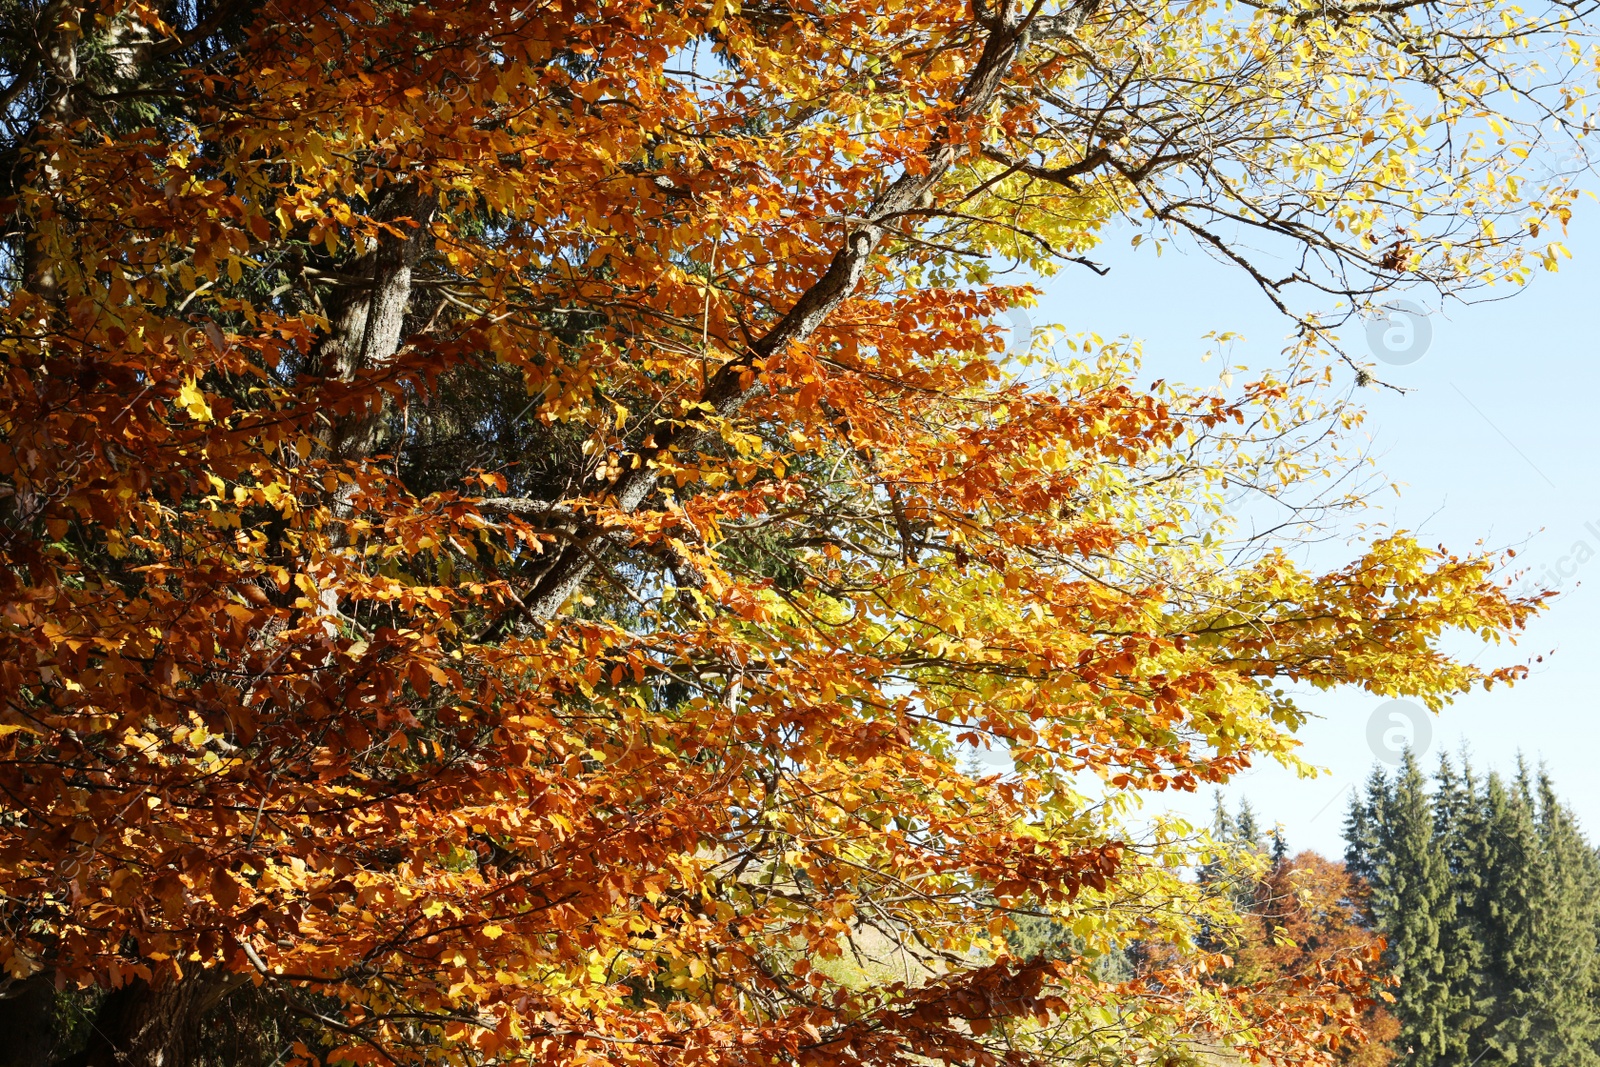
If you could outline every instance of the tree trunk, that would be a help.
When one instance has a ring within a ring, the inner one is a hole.
[[[43,133],[59,130],[77,117],[77,95],[80,77],[80,47],[85,13],[80,5],[60,0],[45,7],[36,28],[40,45],[40,71],[44,92],[44,105],[24,143],[31,148]],[[61,298],[55,253],[30,228],[23,234],[23,288],[54,305]],[[43,190],[54,187],[59,182],[59,174],[52,160],[44,159],[35,177]]]
[[[412,299],[412,269],[431,236],[429,227],[438,205],[435,197],[428,191],[411,186],[394,189],[374,214],[375,219],[393,224],[407,236],[385,234],[355,265],[361,281],[342,290],[330,308],[330,333],[320,347],[317,358],[323,372],[348,382],[364,371],[389,363],[400,349],[406,315]],[[372,451],[383,410],[381,396],[364,409],[335,414],[328,441],[330,453],[337,459],[362,460]]]
[[[412,269],[431,236],[430,225],[438,205],[433,193],[408,186],[393,189],[373,217],[393,224],[408,236],[384,235],[355,265],[361,281],[342,290],[329,308],[330,333],[318,348],[317,361],[321,371],[348,383],[364,371],[383,366],[394,359],[403,341],[405,319],[412,300]],[[388,395],[380,392],[368,397],[366,406],[332,414],[325,439],[329,455],[336,460],[363,462],[375,450]],[[355,486],[343,483],[334,493],[333,508],[336,518],[349,518]],[[343,535],[335,530],[336,542]]]
[[[44,972],[13,984],[0,995],[0,1067],[48,1067],[54,1055],[57,1036],[55,995],[51,974]]]
[[[219,972],[201,972],[179,980],[169,980],[157,985],[137,980],[107,995],[96,1016],[86,1050],[60,1063],[56,1067],[188,1067],[199,1058],[201,1024],[205,1016],[241,983],[243,977]]]

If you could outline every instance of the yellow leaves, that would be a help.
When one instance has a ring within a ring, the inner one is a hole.
[[[187,413],[190,418],[198,422],[212,422],[213,415],[205,394],[198,387],[196,378],[189,378],[184,381],[179,390],[175,399],[176,404]]]
[[[1005,107],[975,114],[927,204],[962,216],[898,216],[851,291],[807,336],[764,347],[760,337],[826,273],[855,218],[894,175],[930,173],[929,146],[984,45],[966,4],[824,5],[801,20],[746,19],[737,2],[706,0],[687,9],[621,3],[511,26],[492,5],[384,10],[381,34],[346,4],[281,44],[269,71],[240,53],[241,84],[204,65],[173,108],[216,108],[124,140],[120,127],[60,144],[61,195],[129,225],[40,228],[93,291],[48,353],[25,322],[4,336],[64,417],[28,415],[26,389],[6,393],[6,483],[51,485],[47,577],[9,609],[3,689],[40,724],[0,726],[3,742],[92,763],[93,792],[45,775],[28,800],[75,830],[75,855],[125,858],[160,886],[89,872],[45,910],[88,947],[77,979],[123,948],[208,967],[228,959],[208,936],[249,937],[277,974],[350,974],[405,927],[406,956],[380,1006],[347,989],[346,1020],[385,1041],[380,1014],[471,1009],[484,1024],[418,1021],[441,1059],[489,1060],[519,1032],[601,1034],[577,1053],[537,1037],[515,1054],[557,1066],[659,1048],[725,1049],[765,1062],[826,1034],[749,1000],[787,967],[842,1027],[933,986],[920,942],[942,951],[938,982],[1001,1004],[980,973],[1004,951],[992,899],[1040,901],[1096,953],[1128,933],[1179,945],[1195,907],[1177,837],[1125,862],[1097,852],[1134,794],[1226,778],[1246,751],[1287,759],[1298,711],[1260,679],[1287,674],[1444,695],[1477,677],[1437,654],[1438,636],[1465,622],[1497,635],[1518,621],[1473,572],[1392,543],[1330,576],[1244,553],[1226,522],[1240,480],[1268,499],[1338,470],[1322,430],[1352,424],[1281,382],[1242,380],[1205,392],[1142,385],[1126,344],[1089,337],[1039,343],[1030,366],[997,358],[988,318],[1028,294],[990,283],[996,263],[1088,255],[1112,220],[1162,211],[1175,168],[1134,175],[1155,149],[1245,183],[1278,218],[1337,217],[1339,239],[1380,255],[1396,224],[1444,211],[1462,234],[1461,277],[1488,261],[1471,247],[1519,193],[1514,175],[1467,148],[1458,173],[1428,155],[1449,130],[1385,81],[1401,68],[1354,28],[1191,3],[1096,15],[1066,48],[1047,42],[1006,69]],[[396,345],[359,368],[311,367],[328,352],[407,182],[438,204]],[[1090,1005],[1082,983],[1055,1018],[1112,1027],[1168,1008],[1139,999]],[[1030,103],[1122,92],[1139,105],[1092,129]],[[554,621],[528,595],[577,551],[591,568]],[[676,488],[618,508],[608,487],[648,464]],[[571,506],[530,517],[490,515],[473,498],[519,492]],[[55,869],[20,849],[1,888],[53,884]],[[1563,216],[1560,196],[1517,209],[1516,233]],[[991,752],[980,789],[949,764],[966,747]],[[713,27],[730,61],[679,68]],[[955,1037],[933,1024],[912,1043],[939,1059]],[[1074,175],[1058,182],[983,154],[987,150]],[[429,41],[396,64],[392,41]],[[1508,124],[1506,160],[1529,142]]]
[[[25,979],[43,969],[43,965],[28,957],[25,953],[13,950],[7,955],[4,965],[5,972],[12,978],[19,981]]]
[[[313,226],[308,235],[308,239],[313,245],[321,243],[329,256],[336,255],[339,247],[339,232],[337,224],[329,223]]]

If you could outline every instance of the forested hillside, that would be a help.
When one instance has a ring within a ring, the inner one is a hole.
[[[1388,940],[1387,966],[1396,979],[1394,1012],[1402,1027],[1395,1043],[1407,1065],[1449,1067],[1463,1063],[1576,1067],[1600,1063],[1600,859],[1547,777],[1519,763],[1515,777],[1477,776],[1469,764],[1442,757],[1432,778],[1427,779],[1409,756],[1392,777],[1377,770],[1349,812],[1347,869],[1370,886],[1365,905],[1366,920]]]
[[[1291,854],[1280,827],[1268,831],[1247,802],[1231,814],[1218,802],[1211,835],[1223,848],[1199,873],[1199,882],[1232,896],[1246,921],[1209,934],[1211,945],[1229,957],[1220,979],[1267,989],[1322,970],[1343,954],[1368,953],[1375,962],[1364,985],[1346,986],[1341,995],[1359,997],[1361,1026],[1337,1054],[1338,1062],[1373,1067],[1457,1067],[1464,1065],[1555,1067],[1600,1063],[1600,857],[1547,776],[1518,761],[1515,776],[1478,775],[1467,760],[1442,756],[1432,777],[1424,776],[1408,751],[1392,775],[1378,765],[1349,808],[1346,825],[1347,851],[1342,864],[1311,853]]]

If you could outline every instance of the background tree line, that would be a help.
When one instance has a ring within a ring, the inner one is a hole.
[[[1399,980],[1394,1011],[1401,1024],[1396,1046],[1408,1064],[1424,1067],[1461,1064],[1587,1067],[1600,1061],[1600,860],[1546,774],[1520,761],[1509,781],[1495,772],[1481,778],[1467,761],[1442,757],[1430,783],[1409,753],[1392,776],[1375,769],[1363,794],[1353,801],[1346,826],[1348,869],[1369,885],[1365,920],[1388,939],[1388,965]]]
[[[1211,940],[1234,960],[1224,977],[1233,982],[1270,983],[1314,967],[1332,954],[1359,946],[1376,947],[1383,953],[1365,1011],[1366,1034],[1343,1051],[1343,1062],[1379,1067],[1392,1061],[1409,1067],[1588,1067],[1600,1062],[1600,858],[1546,774],[1519,759],[1514,776],[1480,775],[1465,758],[1442,757],[1430,779],[1408,751],[1393,774],[1377,766],[1349,805],[1343,865],[1308,851],[1292,856],[1280,828],[1267,830],[1247,802],[1230,814],[1219,800],[1212,832],[1226,850],[1200,871],[1200,881],[1231,897],[1247,921],[1239,928],[1211,933]]]
[[[1276,991],[1297,980],[1358,1017],[1362,1026],[1342,1033],[1334,1048],[1339,1062],[1357,1067],[1382,1067],[1395,1058],[1392,1043],[1400,1029],[1391,1011],[1393,979],[1382,963],[1383,937],[1363,918],[1369,906],[1367,886],[1342,864],[1310,850],[1292,854],[1282,827],[1265,828],[1247,800],[1231,815],[1218,796],[1211,835],[1225,849],[1199,871],[1199,882],[1228,899],[1243,922],[1227,928],[1208,931],[1205,938],[1211,948],[1225,953],[1231,963],[1221,974],[1223,981]],[[1370,962],[1367,981],[1336,990],[1322,981],[1331,962],[1349,956]]]

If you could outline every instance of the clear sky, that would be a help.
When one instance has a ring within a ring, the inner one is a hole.
[[[1600,483],[1595,472],[1600,440],[1600,203],[1584,200],[1564,242],[1575,256],[1518,291],[1490,290],[1494,302],[1449,306],[1429,318],[1433,337],[1423,357],[1406,366],[1377,365],[1384,378],[1408,392],[1366,389],[1367,425],[1382,476],[1403,486],[1400,498],[1384,492],[1377,518],[1453,548],[1520,546],[1518,562],[1562,594],[1513,647],[1489,648],[1483,662],[1506,663],[1545,657],[1518,686],[1468,694],[1431,721],[1424,766],[1431,769],[1441,751],[1467,746],[1480,766],[1512,770],[1518,753],[1546,765],[1593,840],[1600,843],[1600,682]],[[1094,255],[1112,269],[1105,278],[1075,266],[1042,283],[1047,294],[1033,315],[1036,323],[1144,340],[1146,377],[1198,383],[1215,381],[1219,363],[1201,363],[1207,332],[1230,330],[1245,335],[1231,353],[1230,364],[1275,365],[1290,327],[1242,273],[1199,252],[1131,250],[1124,235]],[[1267,823],[1282,822],[1292,847],[1341,854],[1340,830],[1351,785],[1364,779],[1375,761],[1367,729],[1381,701],[1359,692],[1308,695],[1303,706],[1318,716],[1302,731],[1304,757],[1331,772],[1318,780],[1302,780],[1274,765],[1255,767],[1226,790],[1231,806],[1245,796]],[[1177,809],[1204,820],[1212,804],[1209,795],[1174,799]],[[1355,329],[1347,338],[1352,355],[1366,356],[1366,343]],[[1469,659],[1482,646],[1463,641]]]

